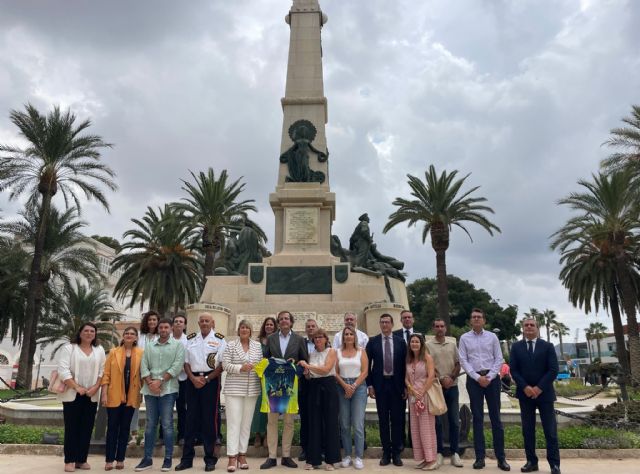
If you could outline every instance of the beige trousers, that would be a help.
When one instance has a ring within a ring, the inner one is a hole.
[[[276,413],[268,413],[267,436],[269,458],[273,459],[277,458],[278,436],[278,422],[280,414]],[[282,440],[282,457],[290,457],[294,428],[294,420],[295,414],[283,414],[283,418],[284,422]]]

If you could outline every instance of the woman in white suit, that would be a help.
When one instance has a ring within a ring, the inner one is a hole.
[[[64,443],[65,471],[72,472],[77,468],[82,469],[90,469],[87,459],[99,396],[99,391],[106,358],[104,350],[97,342],[97,327],[92,323],[84,323],[72,341],[63,347],[58,362],[58,372],[66,387],[65,391],[57,396],[58,400],[62,402],[65,432],[64,433]]]
[[[249,468],[246,458],[252,420],[256,401],[261,390],[259,378],[253,369],[263,358],[262,347],[259,342],[251,339],[251,325],[247,320],[241,320],[238,326],[238,339],[229,343],[224,351],[222,365],[227,374],[224,387],[226,406],[227,428],[227,453],[229,458],[227,472],[234,472],[237,467],[244,470]]]

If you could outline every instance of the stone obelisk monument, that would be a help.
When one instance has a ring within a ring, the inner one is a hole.
[[[256,259],[241,269],[228,265],[208,279],[199,303],[189,306],[189,329],[197,330],[197,313],[204,310],[213,313],[217,331],[233,336],[238,322],[243,319],[251,321],[256,332],[264,319],[286,309],[294,314],[298,320],[313,318],[329,332],[342,329],[344,312],[351,311],[359,315],[358,327],[369,332],[378,332],[378,316],[385,312],[396,315],[408,306],[404,277],[399,273],[402,263],[379,253],[372,241],[367,215],[363,214],[351,240],[351,249],[342,249],[337,238],[332,239],[331,227],[336,215],[336,197],[330,190],[329,164],[334,160],[327,148],[325,128],[328,118],[328,104],[324,94],[321,31],[327,20],[317,0],[295,0],[285,19],[290,28],[290,38],[285,95],[281,100],[284,117],[279,157],[274,153],[274,165],[279,168],[277,185],[268,198],[275,217],[275,232],[273,256]],[[302,324],[296,324],[295,330],[300,330]]]

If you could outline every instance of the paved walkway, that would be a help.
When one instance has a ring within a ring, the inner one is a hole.
[[[562,474],[603,474],[607,473],[624,474],[638,474],[638,460],[630,459],[623,460],[609,459],[567,459],[562,461]],[[40,456],[12,455],[1,455],[0,460],[0,470],[4,473],[27,473],[31,474],[62,473],[64,466],[61,457],[44,455]],[[386,467],[379,467],[377,459],[366,459],[364,473],[390,473],[403,471],[407,473],[416,472],[413,468],[415,462],[406,459],[404,468]],[[471,471],[472,460],[464,460],[465,467],[460,469],[447,464],[440,468],[438,472],[456,473],[475,472],[487,472],[502,473],[497,468],[495,461],[487,460],[487,467],[482,471]],[[104,472],[103,456],[90,456],[89,462],[93,467],[92,472]],[[271,474],[288,474],[303,473],[301,464],[299,469],[290,469],[279,466],[268,471]],[[111,471],[125,473],[134,472],[133,468],[138,463],[139,459],[127,459],[125,463],[125,469],[121,471]],[[257,473],[264,458],[249,458],[250,471]],[[205,472],[203,463],[196,461],[194,468],[184,472],[189,473],[196,473]],[[512,468],[511,472],[518,472],[524,461],[509,459]],[[159,473],[162,460],[155,457],[153,469],[145,472]],[[215,472],[226,472],[226,459],[221,459]],[[541,473],[550,472],[545,462],[540,462]],[[336,470],[345,472],[356,473],[353,468]],[[87,472],[78,470],[78,473]]]

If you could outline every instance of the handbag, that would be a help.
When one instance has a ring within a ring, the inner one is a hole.
[[[447,411],[447,406],[444,397],[441,385],[438,379],[436,378],[433,383],[431,387],[427,392],[427,398],[429,406],[429,411],[432,415],[439,416],[445,414]]]
[[[55,394],[61,394],[65,392],[67,388],[59,374],[57,370],[53,370],[50,374],[50,380],[47,389],[50,393]]]

